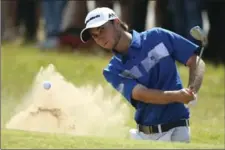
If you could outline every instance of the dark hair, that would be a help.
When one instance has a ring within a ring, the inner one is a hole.
[[[128,31],[129,31],[129,27],[128,26],[125,22],[121,21],[120,22],[120,26],[121,26],[123,30]],[[111,21],[113,25],[114,21],[115,20],[110,20],[110,23]]]
[[[121,21],[121,24],[120,24],[122,28],[126,31],[130,30],[129,29],[128,25],[126,23]]]

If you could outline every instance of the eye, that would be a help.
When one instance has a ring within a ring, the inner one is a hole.
[[[103,33],[105,29],[105,27],[103,26],[101,27],[100,28],[100,33]]]
[[[97,38],[98,36],[94,34],[92,34],[93,39],[94,38]]]

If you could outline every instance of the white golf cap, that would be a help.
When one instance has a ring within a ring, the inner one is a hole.
[[[93,28],[95,28],[101,26],[110,20],[119,19],[116,14],[112,9],[105,7],[100,7],[102,8],[97,8],[93,10],[88,13],[85,19],[85,25],[86,25],[84,29],[82,30],[80,34],[80,38],[82,41],[82,42],[86,43],[91,37],[90,32],[89,34],[88,29]]]

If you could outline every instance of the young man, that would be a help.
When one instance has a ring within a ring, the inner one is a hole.
[[[185,104],[187,104],[193,100],[196,100],[196,96],[202,82],[205,66],[203,61],[201,60],[200,65],[196,67],[197,57],[196,52],[198,51],[199,47],[191,42],[176,34],[167,30],[160,28],[153,28],[143,32],[139,33],[134,30],[129,32],[126,27],[112,9],[102,7],[104,8],[97,8],[88,13],[85,20],[86,28],[82,30],[80,36],[82,41],[86,42],[92,37],[97,44],[106,49],[112,50],[114,55],[108,65],[103,72],[104,76],[108,82],[126,98],[132,106],[136,109],[135,118],[137,125],[137,129],[130,129],[131,138],[170,141],[189,142],[190,138],[189,123],[189,111]],[[189,67],[189,75],[190,73],[188,89],[183,87],[175,62],[176,60]]]

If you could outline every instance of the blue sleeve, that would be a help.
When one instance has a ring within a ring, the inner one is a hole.
[[[108,68],[106,69],[104,69],[103,74],[108,83],[109,83],[119,92],[124,96],[122,97],[125,97],[128,101],[129,102],[133,105],[135,104],[134,100],[132,98],[132,92],[133,88],[137,85],[137,82],[134,80],[129,78],[123,77],[118,74],[112,70]]]
[[[187,39],[186,39],[180,35],[177,34],[171,31],[164,29],[160,28],[159,27],[157,31],[163,40],[163,42],[164,42],[168,45],[169,49],[168,49],[171,56],[176,60],[185,65],[190,57],[195,54],[199,50],[199,46],[193,43]]]

